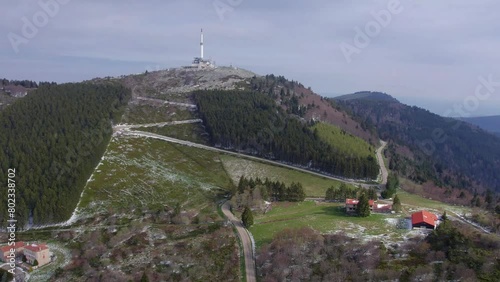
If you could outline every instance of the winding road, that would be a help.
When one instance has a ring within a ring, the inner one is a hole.
[[[178,106],[194,109],[198,108],[197,107],[197,105],[193,104],[189,104],[185,103],[175,102],[164,100],[157,99],[144,97],[137,97],[136,99],[138,100],[155,102],[158,103],[168,104]]]
[[[167,126],[185,124],[200,123],[203,121],[200,119],[193,119],[191,120],[176,121],[166,122],[157,123],[141,124],[131,124],[133,125],[125,124],[119,124],[114,126],[113,128],[114,132],[118,132],[126,130],[129,130],[133,128],[155,127],[162,127]]]
[[[246,278],[246,282],[252,282],[256,281],[255,260],[253,254],[253,250],[252,241],[248,232],[241,221],[233,215],[229,209],[229,201],[226,201],[221,208],[224,214],[230,221],[235,227],[242,243],[245,262]]]
[[[383,186],[387,184],[388,172],[387,167],[386,169],[385,163],[383,157],[383,151],[387,145],[387,142],[380,140],[381,145],[376,151],[377,160],[380,167],[381,181],[380,183],[382,187]]]
[[[179,139],[169,137],[148,132],[131,130],[132,128],[145,127],[145,125],[116,125],[114,129],[115,134],[119,136],[121,135],[159,139],[168,142],[222,153],[232,155],[243,158],[254,160],[292,169],[314,175],[351,184],[361,185],[365,187],[380,186],[360,183],[354,180],[347,180],[334,177],[293,166],[274,161],[238,153]],[[254,247],[249,232],[244,226],[241,221],[233,215],[229,209],[229,202],[227,200],[221,207],[224,214],[235,227],[242,244],[245,262],[246,278],[246,282],[252,282],[256,281],[256,275],[254,253]],[[378,162],[380,166],[380,171],[381,185],[386,185],[388,173],[383,158],[382,153],[388,142],[381,141],[381,145],[376,152]],[[201,122],[198,120],[189,120],[172,123],[149,124],[146,126],[161,126],[188,123]]]
[[[256,161],[267,163],[287,168],[330,179],[354,185],[360,185],[365,188],[376,186],[379,187],[379,184],[366,184],[361,181],[363,180],[344,179],[309,170],[291,165],[286,164],[279,162],[235,152],[217,148],[192,142],[169,137],[148,132],[132,130],[130,128],[142,127],[142,125],[117,125],[114,130],[116,135],[124,135],[141,137],[157,139],[177,144],[218,152]],[[382,176],[382,182],[386,184],[387,178],[387,170],[382,159],[381,166]],[[377,160],[379,153],[381,159],[381,152],[385,145],[378,149],[380,150],[377,155]]]

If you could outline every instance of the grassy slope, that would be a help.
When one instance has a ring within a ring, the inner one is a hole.
[[[196,143],[208,145],[208,138],[201,124],[197,123],[192,124],[181,124],[173,126],[155,127],[139,128],[136,130],[142,131],[149,132],[178,139],[183,140],[190,141]]]
[[[375,150],[372,146],[362,139],[347,133],[338,127],[329,124],[323,123],[317,123],[312,127],[312,131],[313,130],[317,129],[319,137],[330,144],[341,152],[361,157],[374,156]]]
[[[222,192],[232,185],[223,168],[217,153],[188,147],[175,145],[152,139],[126,138],[114,138],[111,142],[102,162],[84,192],[79,208],[89,211],[112,209],[124,211],[129,211],[135,208],[156,208],[160,205],[166,204],[172,206],[177,202],[181,202],[184,208],[194,207],[198,208],[212,204],[216,191]],[[215,212],[215,208],[210,210]]]
[[[287,168],[272,165],[244,159],[228,155],[223,155],[220,157],[227,172],[230,176],[236,185],[242,175],[255,178],[258,177],[262,179],[268,178],[274,181],[281,181],[288,185],[294,182],[300,182],[304,187],[307,197],[325,197],[326,191],[332,185],[336,187],[340,185],[340,182],[326,178],[316,176],[306,173]]]
[[[408,218],[412,212],[424,209],[438,213],[442,213],[446,210],[461,214],[468,212],[470,208],[454,206],[428,199],[423,198],[417,195],[398,190],[398,194],[403,205],[404,210],[403,214],[373,214],[367,218],[360,218],[346,215],[344,211],[344,205],[341,203],[317,203],[310,201],[299,203],[273,203],[273,209],[265,215],[260,214],[255,216],[255,225],[250,228],[258,246],[270,242],[274,234],[286,228],[298,228],[307,226],[325,233],[337,231],[343,231],[350,235],[358,236],[362,236],[366,239],[373,238],[373,236],[378,236],[378,240],[390,239],[396,241],[408,236],[412,236],[412,231],[397,229],[394,224],[395,219]]]
[[[81,228],[92,226],[92,230],[79,234],[79,239],[70,241],[71,248],[81,251],[87,259],[94,248],[88,248],[90,238],[97,238],[97,244],[105,244],[104,250],[106,254],[99,259],[98,263],[111,268],[113,272],[128,275],[123,281],[138,281],[141,272],[155,272],[163,274],[161,281],[166,281],[166,275],[177,275],[199,281],[221,281],[222,277],[230,281],[239,280],[239,269],[230,266],[238,263],[236,239],[230,227],[224,227],[215,222],[221,223],[222,219],[217,212],[216,200],[233,185],[223,168],[222,164],[217,153],[179,145],[153,139],[120,137],[112,139],[103,160],[86,187],[78,207],[82,216],[89,216],[89,221]],[[191,222],[175,225],[163,219],[163,205],[174,207],[176,203],[181,203],[183,214],[197,215],[202,221],[198,224]],[[81,277],[82,273],[69,270],[64,275],[73,275]],[[159,262],[170,261],[173,265],[168,267]],[[95,214],[100,212],[108,214],[103,217]],[[102,240],[108,237],[113,244]],[[101,273],[111,271],[100,269]],[[100,226],[105,228],[92,231]],[[153,220],[157,214],[161,217]],[[112,228],[107,226],[118,224]]]
[[[255,225],[250,228],[258,246],[271,241],[274,234],[286,228],[291,228],[310,227],[324,233],[339,231],[343,231],[352,235],[380,235],[390,233],[397,235],[396,229],[391,227],[385,219],[386,217],[395,218],[403,217],[400,215],[386,215],[374,214],[366,218],[362,218],[346,215],[344,208],[342,203],[317,203],[310,201],[299,203],[274,203],[271,211],[264,215],[259,215],[255,217]]]
[[[396,228],[395,223],[398,219],[409,217],[412,211],[425,209],[440,213],[446,210],[462,214],[471,210],[467,208],[449,205],[400,190],[398,190],[398,194],[403,204],[404,214],[373,214],[368,218],[361,218],[345,215],[343,203],[317,203],[310,201],[299,203],[273,203],[273,209],[265,215],[255,214],[255,225],[250,228],[258,247],[271,241],[274,234],[287,228],[298,228],[307,226],[325,233],[339,231],[345,232],[354,236],[362,236],[366,239],[375,238],[379,240],[399,241],[408,236],[413,236],[415,231],[400,230]],[[271,179],[283,181],[289,183],[296,181],[302,182],[309,197],[317,195],[323,198],[327,187],[338,184],[338,182],[296,171],[231,156],[223,155],[221,159],[227,172],[236,183],[241,175],[263,178],[268,177]]]
[[[400,199],[404,206],[406,212],[409,214],[413,211],[416,211],[425,208],[432,211],[441,213],[445,211],[451,211],[457,214],[461,215],[469,213],[473,210],[470,207],[458,206],[447,204],[437,201],[431,199],[427,199],[415,194],[412,194],[405,191],[398,190],[398,195]]]
[[[156,123],[187,120],[197,118],[196,113],[179,106],[153,103],[148,104],[147,102],[142,101],[128,106],[122,120],[122,123],[133,124],[141,124]],[[200,124],[180,124],[182,125],[158,127],[138,128],[137,130],[149,132],[161,135],[203,144],[207,144],[206,134]]]
[[[122,119],[122,123],[133,124],[158,123],[161,122],[175,121],[193,119],[194,117],[194,113],[190,111],[174,105],[153,105],[145,103],[141,103],[139,104],[135,104],[129,105],[126,110]]]

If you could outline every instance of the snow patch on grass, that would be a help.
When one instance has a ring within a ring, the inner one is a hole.
[[[219,184],[215,185],[211,171],[216,158],[213,152],[200,154],[197,150],[204,151],[197,149],[184,147],[180,150],[170,143],[152,139],[121,137],[114,137],[112,142],[99,169],[93,176],[92,180],[86,189],[87,195],[83,195],[88,199],[79,206],[78,214],[85,213],[90,214],[104,212],[111,209],[115,212],[127,208],[131,210],[138,208],[147,208],[173,204],[177,202],[199,205],[207,200],[206,193],[220,188]],[[206,160],[204,154],[209,154]],[[208,168],[205,163],[208,158]],[[190,152],[194,149],[195,153]]]

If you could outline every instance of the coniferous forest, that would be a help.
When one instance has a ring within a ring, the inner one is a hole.
[[[12,168],[16,170],[16,215],[19,227],[25,226],[31,217],[34,225],[52,223],[67,220],[75,208],[85,184],[103,154],[112,134],[112,123],[120,117],[120,113],[130,97],[130,91],[123,87],[109,84],[96,85],[87,83],[76,83],[78,84],[43,85],[24,98],[20,99],[0,113],[0,183],[7,183],[7,171]],[[6,226],[6,209],[0,209],[0,226]],[[7,189],[0,189],[0,199],[7,199]]]
[[[259,178],[255,179],[251,178],[248,179],[243,176],[239,179],[238,188],[238,193],[242,194],[246,191],[253,194],[255,189],[259,189],[259,192],[263,200],[299,202],[304,201],[306,196],[305,192],[301,183],[293,183],[289,186],[286,186],[284,182],[276,181],[272,181],[268,179],[263,180]]]
[[[415,106],[411,107],[400,103],[389,95],[380,93],[371,93],[378,98],[354,99],[336,102],[340,107],[366,121],[375,125],[381,138],[390,141],[387,151],[390,169],[418,183],[423,183],[431,179],[439,186],[464,188],[474,192],[474,186],[481,186],[485,190],[500,191],[500,180],[498,176],[500,169],[500,139],[493,135],[481,129],[456,119],[442,117]],[[401,150],[397,150],[397,146],[406,146],[412,153],[401,154]]]
[[[353,178],[373,179],[378,175],[379,168],[374,156],[362,157],[356,156],[340,151],[324,141],[310,128],[311,124],[287,115],[282,108],[278,107],[274,101],[265,94],[252,92],[212,90],[214,91],[199,91],[194,94],[205,127],[210,137],[211,144],[215,146],[247,153],[267,158],[303,166],[335,175]]]

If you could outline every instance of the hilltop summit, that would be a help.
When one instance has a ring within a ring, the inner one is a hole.
[[[218,67],[216,68],[199,69],[185,68],[175,68],[147,73],[138,76],[136,75],[130,76],[125,79],[125,84],[133,89],[136,87],[142,87],[147,86],[158,91],[162,94],[181,93],[188,93],[197,90],[211,90],[216,89],[233,90],[238,88],[237,84],[247,79],[260,76],[252,72],[244,69],[233,67]]]

